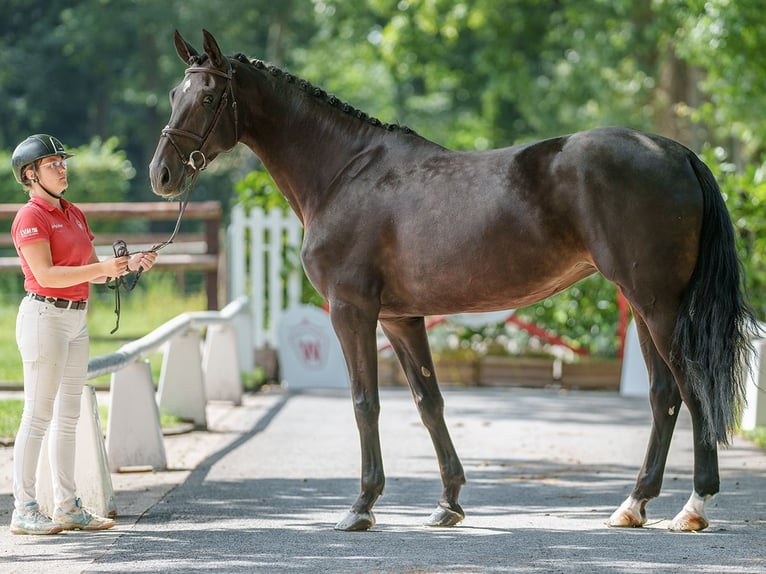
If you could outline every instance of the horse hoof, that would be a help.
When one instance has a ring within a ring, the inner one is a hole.
[[[669,530],[675,532],[694,532],[703,530],[708,527],[709,524],[705,517],[697,513],[682,510],[671,522],[668,527]]]
[[[633,528],[642,527],[645,523],[647,519],[629,509],[625,508],[618,508],[610,517],[606,524],[611,527],[635,527]]]
[[[373,527],[376,522],[374,515],[371,511],[363,513],[357,513],[350,510],[346,514],[334,527],[336,530],[345,531],[364,531]]]
[[[464,513],[455,511],[439,505],[433,513],[429,517],[425,524],[426,526],[433,527],[450,527],[455,525],[462,521],[465,517]]]

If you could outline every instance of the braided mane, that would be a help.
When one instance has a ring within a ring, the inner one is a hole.
[[[385,123],[375,118],[328,93],[324,90],[273,65],[269,65],[258,59],[251,59],[240,53],[233,57],[240,62],[250,65],[257,69],[265,71],[276,78],[280,78],[288,84],[295,84],[299,89],[337,109],[372,125],[391,131],[400,131],[407,134],[415,134],[414,130],[407,127],[396,124]]]

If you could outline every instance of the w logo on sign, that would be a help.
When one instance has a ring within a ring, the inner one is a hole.
[[[296,354],[303,364],[305,368],[315,369],[319,369],[323,368],[327,358],[327,343],[325,334],[319,329],[306,320],[293,327],[289,337],[290,342],[293,347]]]

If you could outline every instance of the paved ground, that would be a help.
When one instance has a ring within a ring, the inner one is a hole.
[[[642,529],[609,529],[602,523],[630,491],[643,455],[650,426],[646,399],[621,397],[613,393],[515,389],[445,389],[447,420],[469,478],[461,499],[468,518],[453,529],[430,529],[420,525],[435,506],[440,490],[435,456],[406,389],[382,389],[381,434],[388,481],[386,492],[376,505],[377,527],[365,533],[340,533],[332,528],[358,494],[360,456],[350,400],[345,392],[321,391],[292,394],[275,391],[248,396],[241,407],[219,404],[209,405],[209,431],[165,438],[170,470],[156,473],[113,475],[119,516],[116,529],[98,533],[65,533],[45,538],[10,535],[10,448],[0,448],[0,572],[172,572],[338,573],[349,572],[445,573],[464,572],[650,572],[760,573],[766,571],[766,454],[743,439],[721,453],[722,492],[708,506],[711,528],[700,534],[674,534],[666,531],[667,522],[683,506],[691,490],[691,435],[685,410],[679,420],[661,497],[649,504],[649,526]]]

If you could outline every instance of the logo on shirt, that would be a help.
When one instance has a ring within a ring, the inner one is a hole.
[[[39,233],[39,231],[37,227],[30,227],[28,228],[23,228],[20,230],[20,234],[23,238],[24,237],[32,235]]]
[[[64,225],[59,223],[55,223],[51,225],[52,229],[56,229],[63,228],[64,226]]]

